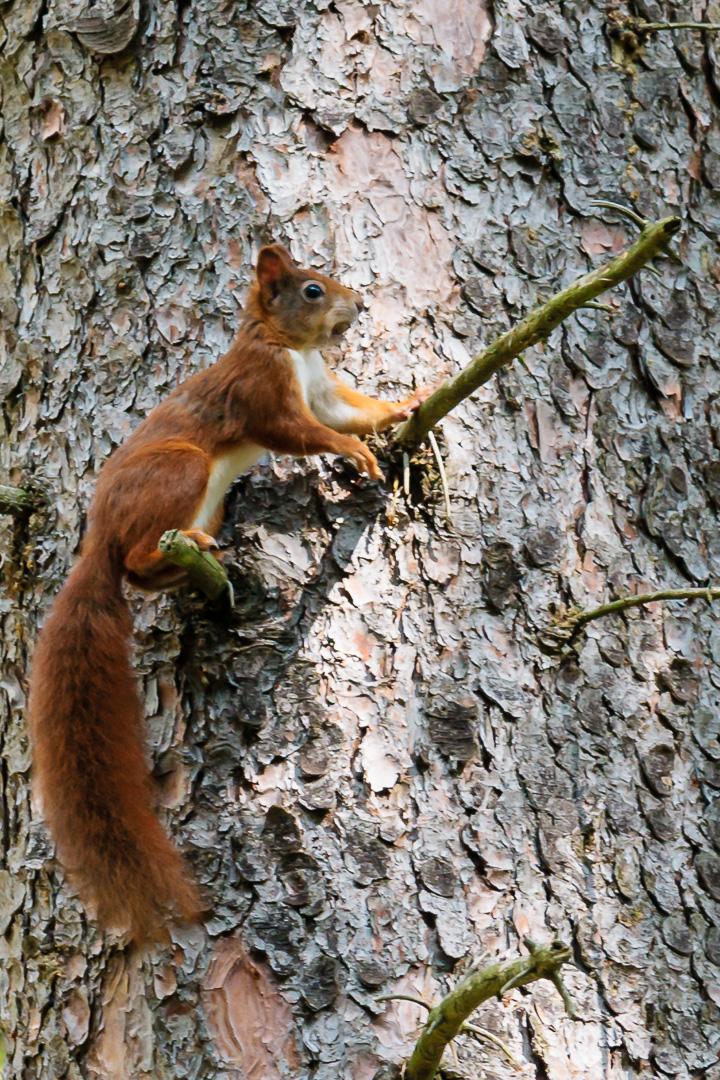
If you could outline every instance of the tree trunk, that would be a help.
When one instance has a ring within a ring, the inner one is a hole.
[[[502,1038],[530,1077],[718,1076],[720,976],[719,628],[707,602],[660,604],[590,624],[576,651],[558,657],[540,648],[554,605],[598,603],[630,592],[716,583],[720,577],[717,320],[720,273],[720,73],[717,38],[688,30],[611,37],[602,0],[566,4],[432,0],[295,4],[281,0],[155,0],[82,13],[76,0],[11,0],[0,4],[2,417],[0,484],[34,485],[37,510],[3,517],[1,994],[8,1077],[373,1080],[409,1058],[425,1013],[415,1003],[373,1001],[394,990],[439,1000],[474,960],[518,956],[522,935],[573,942],[579,967],[565,976],[584,1023],[567,1019],[555,987],[539,982],[482,1007],[475,1021]],[[410,490],[363,481],[341,460],[268,458],[233,487],[223,534],[239,604],[229,619],[191,591],[155,598],[131,594],[150,749],[165,820],[214,904],[207,926],[174,932],[173,946],[139,956],[99,932],[64,881],[30,792],[31,757],[23,707],[36,631],[74,558],[98,468],[118,444],[180,380],[217,359],[231,343],[258,244],[272,240],[363,293],[370,309],[333,360],[347,382],[391,398],[451,373],[553,291],[635,240],[631,224],[589,204],[599,197],[634,206],[644,217],[682,216],[681,266],[666,262],[608,296],[616,312],[584,310],[451,413],[437,433],[448,475],[452,520],[448,524],[433,456],[423,450],[411,467]],[[458,1068],[472,1077],[518,1075],[497,1046],[464,1034],[457,1041]],[[698,2],[676,14],[718,21],[720,6]],[[652,20],[668,13],[650,2],[639,10]]]

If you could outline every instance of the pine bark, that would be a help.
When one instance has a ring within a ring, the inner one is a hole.
[[[439,1001],[473,962],[518,956],[523,938],[573,941],[579,969],[564,971],[583,1023],[567,1019],[554,986],[541,981],[482,1007],[476,1022],[501,1038],[531,1076],[717,1078],[720,1037],[720,633],[713,608],[702,602],[655,605],[591,623],[574,651],[561,657],[540,647],[554,607],[596,605],[630,593],[716,584],[720,576],[719,336],[720,43],[692,29],[657,33],[645,42],[609,32],[604,4],[476,0],[146,1],[84,9],[74,0],[0,2],[0,399],[0,484],[38,493],[30,511],[0,516],[2,562],[0,1004],[9,1078],[388,1079],[410,1055],[426,1013],[410,1001],[375,1004],[378,993],[404,992]],[[231,343],[257,246],[273,240],[364,294],[369,309],[333,362],[359,389],[397,398],[458,370],[547,296],[634,242],[633,225],[589,205],[598,197],[628,204],[650,219],[681,216],[680,266],[666,262],[608,296],[616,311],[582,310],[450,413],[437,431],[452,500],[449,526],[432,453],[411,462],[409,499],[390,460],[386,486],[363,481],[341,460],[268,458],[232,488],[223,535],[237,604],[230,616],[194,593],[132,598],[148,743],[165,820],[215,905],[207,926],[175,932],[172,947],[137,956],[99,933],[64,882],[31,792],[31,759],[24,709],[34,638],[77,550],[96,473],[113,449],[180,380],[216,360]],[[508,1080],[517,1072],[494,1044],[458,1037],[459,1069]],[[683,5],[638,4],[644,18],[720,18],[717,2]]]

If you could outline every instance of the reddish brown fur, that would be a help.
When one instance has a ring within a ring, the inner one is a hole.
[[[333,329],[347,325],[362,306],[359,296],[318,273],[296,267],[282,246],[263,248],[239,333],[229,352],[215,365],[187,380],[140,425],[103,467],[89,512],[90,530],[79,562],[57,599],[41,633],[33,662],[30,707],[36,774],[47,819],[62,861],[84,899],[94,902],[102,925],[128,925],[138,941],[154,936],[169,916],[195,918],[202,907],[181,859],[153,815],[150,784],[142,748],[142,708],[128,660],[128,640],[132,627],[120,584],[123,577],[142,587],[161,588],[179,582],[178,571],[164,562],[158,550],[158,539],[169,528],[190,531],[203,501],[214,461],[248,443],[295,455],[328,452],[347,455],[372,476],[380,476],[374,456],[355,436],[405,419],[419,403],[421,395],[395,405],[362,396],[337,382],[336,397],[357,411],[334,429],[317,421],[306,404],[287,348],[319,347],[333,339]],[[310,304],[299,291],[307,281],[320,282],[325,290],[323,300]]]
[[[34,657],[31,702],[33,724],[35,777],[42,793],[46,819],[57,844],[59,855],[82,895],[95,904],[100,924],[131,928],[138,942],[154,937],[171,909],[181,918],[196,918],[201,907],[194,885],[189,881],[181,856],[170,843],[153,813],[149,779],[141,742],[142,707],[128,659],[128,638],[133,628],[121,589],[121,564],[107,551],[89,544],[57,600],[43,629]]]

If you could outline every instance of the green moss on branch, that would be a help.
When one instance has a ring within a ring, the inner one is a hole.
[[[558,987],[566,1004],[570,1001],[560,977],[560,966],[571,961],[571,949],[558,939],[548,946],[538,946],[526,937],[525,942],[531,954],[514,960],[494,964],[479,971],[470,972],[442,1002],[430,1010],[425,1026],[406,1068],[405,1080],[433,1080],[441,1061],[446,1046],[461,1032],[468,1017],[479,1005],[490,998],[500,996],[513,988],[541,979],[548,979]],[[574,1009],[570,1015],[575,1018]]]
[[[605,265],[582,277],[531,312],[515,327],[503,335],[476,357],[457,375],[445,383],[429,397],[412,417],[397,430],[395,440],[404,447],[417,443],[449,412],[503,367],[509,364],[531,346],[547,338],[551,331],[575,311],[586,305],[599,295],[633,276],[654,257],[665,250],[673,236],[678,232],[681,222],[677,217],[668,217],[657,222],[646,224],[635,244]]]
[[[166,560],[184,570],[187,574],[192,584],[201,590],[212,600],[219,600],[226,592],[232,604],[232,586],[222,566],[209,552],[203,551],[191,540],[178,530],[170,530],[162,535],[158,547]]]
[[[0,514],[18,515],[29,512],[36,506],[36,499],[31,492],[21,488],[4,485],[0,485]]]

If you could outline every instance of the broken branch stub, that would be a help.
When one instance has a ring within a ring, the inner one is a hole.
[[[5,485],[0,485],[0,514],[18,515],[27,513],[33,509],[36,503],[36,499],[32,493],[22,488],[13,487]]]
[[[222,566],[209,552],[203,551],[190,539],[178,530],[169,530],[163,534],[157,546],[166,560],[184,570],[187,574],[191,583],[202,591],[212,600],[218,600],[227,592],[232,606],[232,586]]]

